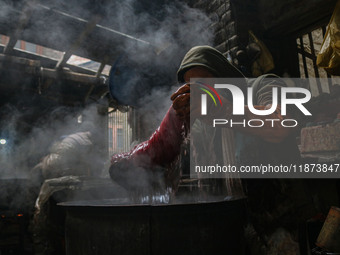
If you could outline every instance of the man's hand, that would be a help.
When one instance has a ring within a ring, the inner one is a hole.
[[[176,113],[180,118],[180,119],[189,123],[190,119],[190,115],[194,119],[200,116],[201,120],[211,123],[212,118],[219,117],[227,118],[231,116],[232,112],[232,103],[225,98],[221,97],[223,103],[223,107],[215,108],[212,100],[208,100],[208,109],[214,109],[206,116],[201,116],[201,105],[199,104],[200,100],[195,100],[190,106],[190,95],[194,92],[199,92],[194,89],[190,89],[190,86],[194,86],[198,84],[192,83],[187,83],[179,88],[173,95],[172,93],[171,99],[173,102],[173,107]]]
[[[186,84],[182,86],[173,94],[172,93],[171,100],[173,101],[173,105],[172,105],[176,113],[180,118],[181,120],[189,122],[190,118],[190,84]]]

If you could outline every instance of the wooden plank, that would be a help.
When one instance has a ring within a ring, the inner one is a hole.
[[[100,75],[101,75],[104,68],[106,64],[105,62],[102,62],[98,70],[97,69],[96,77],[100,77]]]
[[[25,58],[40,61],[41,65],[47,68],[54,68],[59,60],[52,58],[23,50],[19,49],[13,49],[13,51],[11,55],[15,57]],[[87,74],[91,75],[95,75],[97,73],[94,71],[83,67],[67,64],[64,66],[75,72]],[[4,47],[5,46],[0,45],[0,52],[3,51]]]
[[[300,48],[298,48],[297,51],[298,53],[303,54],[307,57],[313,60],[316,59],[316,56],[311,54],[311,53],[305,51]]]
[[[56,69],[59,69],[66,64],[66,63],[76,49],[78,49],[82,41],[87,38],[88,35],[95,29],[96,25],[101,19],[102,18],[98,15],[95,15],[87,24],[85,28],[81,33],[77,39],[73,44],[65,53],[63,56],[58,62],[56,66]]]
[[[311,32],[308,33],[309,42],[311,49],[311,53],[315,58],[311,60],[313,60],[313,66],[315,74],[315,77],[318,78],[320,77],[319,74],[318,68],[316,62],[316,52],[315,54],[314,44]],[[319,79],[316,79],[318,91],[320,95],[322,92],[321,84]]]
[[[40,70],[42,77],[44,77],[56,79],[64,79],[73,81],[78,82],[85,85],[101,84],[105,84],[103,80],[93,75],[82,74],[64,70],[62,71],[53,69],[43,68],[43,66]]]
[[[63,52],[68,51],[74,42],[76,42],[79,36],[79,32],[84,30],[88,21],[54,9],[39,4],[34,9],[31,20],[18,39]],[[93,30],[86,38],[86,40],[81,41],[78,48],[71,53],[101,63],[107,57],[109,62],[113,62],[121,52],[123,45],[129,42],[135,43],[137,47],[143,46],[146,50],[150,50],[150,53],[155,52],[155,47],[148,42],[137,38],[132,35],[126,34],[112,28],[97,24]],[[15,28],[12,24],[18,19],[20,11],[13,8],[8,12],[9,19],[0,19],[0,33],[6,35],[10,35]]]
[[[303,38],[301,37],[299,37],[300,44],[302,57],[304,69],[306,79],[307,78],[309,77],[308,72],[308,70],[306,60],[306,52],[304,50],[303,42]]]
[[[30,59],[22,58],[0,54],[0,69],[4,69],[8,68],[7,63],[12,63],[18,65],[18,71],[20,66],[26,66],[31,68],[25,68],[27,67],[22,68],[23,72],[26,72],[34,75],[38,75],[44,78],[45,77],[55,79],[64,79],[80,83],[84,85],[105,84],[105,81],[99,77],[96,77],[96,75],[91,75],[78,73],[70,71],[66,69],[57,70],[53,69],[45,68],[41,66],[40,61]]]

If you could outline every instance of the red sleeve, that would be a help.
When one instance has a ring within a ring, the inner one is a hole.
[[[172,106],[171,107],[166,114],[157,130],[156,130],[148,140],[141,143],[135,146],[131,151],[124,153],[114,155],[111,159],[111,166],[123,160],[135,166],[145,167],[160,166],[164,166],[170,163],[177,157],[180,152],[180,146],[183,141],[184,137],[184,125],[182,120],[180,120]]]

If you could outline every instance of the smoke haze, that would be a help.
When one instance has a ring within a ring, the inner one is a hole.
[[[59,11],[84,20],[90,20],[94,13],[103,17],[96,26],[105,31],[115,31],[133,37],[132,39],[122,36],[121,42],[107,45],[107,49],[117,48],[119,53],[116,58],[107,60],[109,64],[114,64],[120,56],[124,56],[124,61],[130,64],[139,77],[147,77],[142,83],[139,79],[135,79],[130,91],[125,92],[124,97],[133,94],[136,87],[143,92],[139,98],[138,109],[145,119],[146,128],[150,134],[157,128],[171,104],[170,96],[178,87],[176,79],[176,72],[182,58],[187,50],[196,45],[211,45],[213,34],[209,28],[212,22],[208,16],[199,10],[191,8],[186,4],[178,1],[167,2],[130,0],[124,1],[98,1],[93,6],[87,1],[70,0],[66,2],[60,1],[46,1],[31,6],[34,10],[49,7],[50,11],[44,16],[37,17],[33,15],[23,31],[25,38],[40,39],[44,46],[53,45],[71,45],[78,37],[80,32],[64,26],[56,18],[53,23],[49,23],[54,16],[53,11]],[[102,129],[96,126],[102,123],[99,119],[96,106],[92,105],[81,110],[61,107],[52,112],[50,118],[45,118],[34,123],[24,122],[26,112],[14,104],[9,104],[3,108],[6,112],[1,115],[1,127],[0,134],[7,139],[6,145],[0,147],[0,178],[27,178],[31,168],[40,161],[42,157],[49,153],[50,146],[62,136],[68,135],[76,132],[90,130],[95,133],[102,133]],[[20,3],[9,1],[0,0],[0,24],[7,20],[12,20],[11,13]],[[85,116],[86,123],[81,124],[76,121],[80,115]],[[77,51],[86,55],[85,49]],[[23,133],[23,125],[29,125]],[[38,27],[40,34],[35,34]],[[25,8],[19,7],[15,11]],[[13,21],[12,26],[18,23]]]

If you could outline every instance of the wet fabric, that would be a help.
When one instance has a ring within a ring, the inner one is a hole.
[[[54,143],[50,150],[50,153],[43,158],[41,166],[42,170],[42,175],[44,179],[48,179],[71,175],[83,176],[84,175],[100,175],[100,172],[103,166],[103,156],[94,144],[94,140],[90,132],[78,132],[65,137],[61,140]]]

